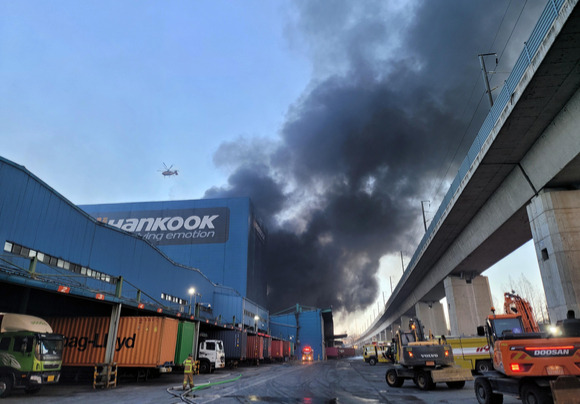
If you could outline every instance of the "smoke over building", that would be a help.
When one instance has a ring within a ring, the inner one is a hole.
[[[377,298],[378,286],[375,276],[382,255],[403,251],[412,253],[422,233],[421,200],[429,200],[436,205],[447,189],[447,181],[453,177],[487,111],[477,54],[497,51],[501,67],[509,72],[515,54],[521,51],[524,36],[531,30],[530,22],[536,22],[535,12],[546,4],[542,1],[530,2],[520,21],[521,5],[511,7],[500,1],[470,2],[452,0],[441,2],[346,2],[297,1],[287,28],[289,43],[307,53],[312,61],[313,78],[309,86],[289,109],[277,142],[256,138],[241,138],[221,145],[214,157],[215,165],[232,169],[227,186],[208,189],[205,198],[249,196],[269,229],[268,281],[269,305],[272,313],[297,303],[350,311],[367,307]],[[493,78],[499,84],[507,76]]]

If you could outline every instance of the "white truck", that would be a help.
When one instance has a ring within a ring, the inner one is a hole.
[[[199,364],[199,373],[212,373],[217,368],[225,368],[225,353],[223,343],[221,340],[206,340],[201,342],[199,346],[198,358]]]

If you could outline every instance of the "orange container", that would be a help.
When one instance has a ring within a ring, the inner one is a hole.
[[[121,317],[115,347],[114,362],[121,367],[154,367],[172,365],[174,358],[177,338],[178,320],[169,318],[157,317]],[[47,320],[55,332],[65,335],[65,345],[63,353],[63,366],[93,366],[97,363],[103,363],[104,359],[110,319],[106,317],[88,317],[84,318],[55,318]]]
[[[249,359],[259,359],[259,360],[263,359],[264,344],[264,340],[261,336],[251,335],[247,335],[247,343],[246,348],[247,346],[246,358]]]
[[[277,359],[281,359],[284,357],[283,352],[283,341],[279,340],[272,340],[272,344],[271,349],[272,358]]]

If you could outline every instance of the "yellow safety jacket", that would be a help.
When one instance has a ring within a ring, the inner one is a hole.
[[[194,361],[189,359],[186,359],[184,362],[184,373],[193,373],[194,363]]]

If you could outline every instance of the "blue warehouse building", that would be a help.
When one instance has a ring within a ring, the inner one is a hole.
[[[269,312],[249,296],[262,300],[266,294],[259,281],[261,258],[256,258],[263,250],[265,235],[257,223],[249,199],[245,198],[227,200],[195,201],[109,205],[110,218],[130,206],[133,215],[162,211],[169,214],[169,219],[159,218],[156,229],[165,228],[175,229],[182,219],[184,231],[196,226],[200,230],[220,232],[221,241],[207,244],[183,243],[151,243],[148,238],[122,226],[110,225],[96,219],[69,201],[25,168],[0,157],[0,242],[3,248],[0,276],[1,302],[4,311],[24,312],[27,305],[42,309],[43,302],[25,302],[26,294],[8,285],[20,285],[24,288],[61,292],[118,303],[124,303],[124,307],[147,308],[169,314],[191,314],[191,297],[187,290],[193,286],[196,291],[194,298],[199,310],[199,317],[216,324],[233,324],[254,327],[258,315],[262,329],[268,330]],[[217,219],[218,212],[227,212],[224,222]],[[185,216],[177,220],[178,212],[185,212]],[[210,247],[206,250],[199,249],[200,245]]]
[[[147,202],[76,206],[24,167],[0,157],[0,303],[0,311],[32,314],[42,316],[104,316],[115,305],[120,306],[126,315],[158,315],[189,318],[209,327],[242,328],[296,344],[296,356],[300,359],[302,346],[309,345],[314,349],[315,359],[324,359],[325,346],[332,346],[332,311],[297,306],[293,312],[270,316],[266,307],[266,289],[264,259],[268,232],[260,223],[249,198],[233,198],[197,200]],[[194,295],[188,292],[195,287]]]
[[[266,238],[266,232],[255,215],[253,206],[249,198],[218,199],[171,201],[86,205],[79,206],[99,221],[139,236],[158,248],[174,261],[189,267],[197,268],[214,283],[232,288],[245,297],[263,306],[266,306],[266,285],[263,266]]]

